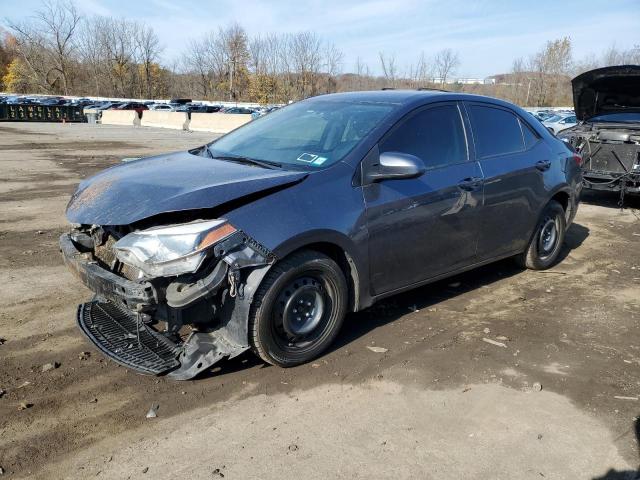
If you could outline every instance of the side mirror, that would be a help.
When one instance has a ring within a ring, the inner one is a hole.
[[[371,183],[389,179],[406,179],[420,177],[426,170],[424,163],[419,158],[413,155],[397,152],[385,152],[380,154],[378,162],[369,165],[364,174],[364,179],[366,183]]]

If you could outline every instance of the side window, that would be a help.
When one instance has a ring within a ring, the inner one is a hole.
[[[523,135],[520,127],[518,118],[512,113],[501,109],[488,106],[471,105],[470,110],[474,136],[477,151],[480,158],[484,158],[492,156],[518,152],[524,150]]]
[[[525,144],[526,150],[534,146],[540,138],[536,132],[524,121],[520,119],[520,123]]]
[[[445,105],[437,107],[428,108],[412,116],[393,131],[380,145],[380,152],[395,151],[414,155],[422,159],[427,168],[433,168],[466,162],[468,158],[463,124],[459,110],[456,105]]]

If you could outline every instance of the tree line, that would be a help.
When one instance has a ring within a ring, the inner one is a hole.
[[[578,73],[601,66],[640,62],[640,45],[626,50],[612,46],[600,56],[594,54],[579,60],[574,59],[571,40],[567,38],[552,40],[530,56],[516,59],[510,72],[494,76],[492,82],[485,84],[450,83],[461,64],[458,52],[446,47],[430,57],[421,52],[410,65],[399,66],[395,54],[378,52],[379,75],[373,74],[370,67],[358,57],[352,67],[346,66],[343,52],[338,46],[311,31],[284,34],[274,33],[250,36],[240,24],[231,24],[189,41],[179,59],[170,64],[162,62],[163,48],[156,32],[144,23],[126,19],[102,16],[83,17],[72,0],[45,0],[33,15],[20,21],[5,19],[5,30],[0,32],[0,89],[16,93],[32,93],[134,98],[185,98],[280,103],[325,93],[355,90],[390,88],[438,88],[496,96],[521,105],[534,106],[571,105],[570,78]]]

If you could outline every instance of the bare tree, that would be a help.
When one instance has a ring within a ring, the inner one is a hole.
[[[192,39],[188,44],[183,59],[187,71],[196,75],[199,94],[204,98],[209,98],[211,90],[211,86],[212,80],[210,74],[211,71],[207,56],[207,46],[205,41]]]
[[[572,48],[570,39],[567,37],[547,42],[544,48],[531,57],[529,63],[529,69],[535,73],[533,85],[534,85],[534,101],[537,106],[545,106],[557,103],[568,103],[570,99],[569,90],[569,81],[573,63],[572,58]]]
[[[15,36],[19,54],[30,70],[37,83],[46,91],[50,92],[58,90],[67,95],[72,87],[76,33],[81,21],[81,17],[72,1],[57,1],[47,0],[42,3],[42,8],[34,13],[30,20],[22,23],[7,21],[9,27]]]
[[[155,32],[152,28],[145,25],[138,25],[134,35],[135,54],[136,62],[140,68],[143,74],[139,85],[140,96],[145,96],[151,99],[155,94],[156,85],[154,85],[155,75],[154,69],[156,70],[159,62],[159,58],[162,51],[159,40]]]
[[[387,86],[394,87],[396,86],[397,69],[396,64],[396,59],[395,54],[390,55],[386,55],[382,52],[379,52],[379,57],[383,74],[388,84]]]
[[[434,59],[434,63],[435,71],[442,88],[447,83],[447,79],[454,73],[460,64],[459,56],[457,52],[449,48],[445,48],[437,53]]]
[[[219,31],[217,44],[220,51],[223,55],[226,63],[226,69],[228,73],[228,92],[230,100],[239,98],[239,94],[248,88],[247,67],[250,56],[248,48],[248,39],[246,31],[237,23]]]
[[[318,92],[318,79],[321,68],[322,60],[321,41],[316,33],[307,31],[294,34],[289,36],[288,48],[289,54],[293,64],[293,71],[295,74],[297,82],[297,95],[301,98],[314,95]]]
[[[422,51],[418,59],[416,68],[415,73],[415,81],[423,85],[429,82],[432,75],[432,67],[426,57],[424,51]]]
[[[343,58],[344,56],[342,51],[333,43],[327,43],[325,46],[324,53],[326,80],[326,94],[336,90],[336,76],[341,72]]]

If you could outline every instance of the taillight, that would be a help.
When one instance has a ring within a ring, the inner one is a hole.
[[[581,167],[583,163],[583,159],[581,155],[577,153],[574,153],[573,158],[577,165],[577,166]]]

